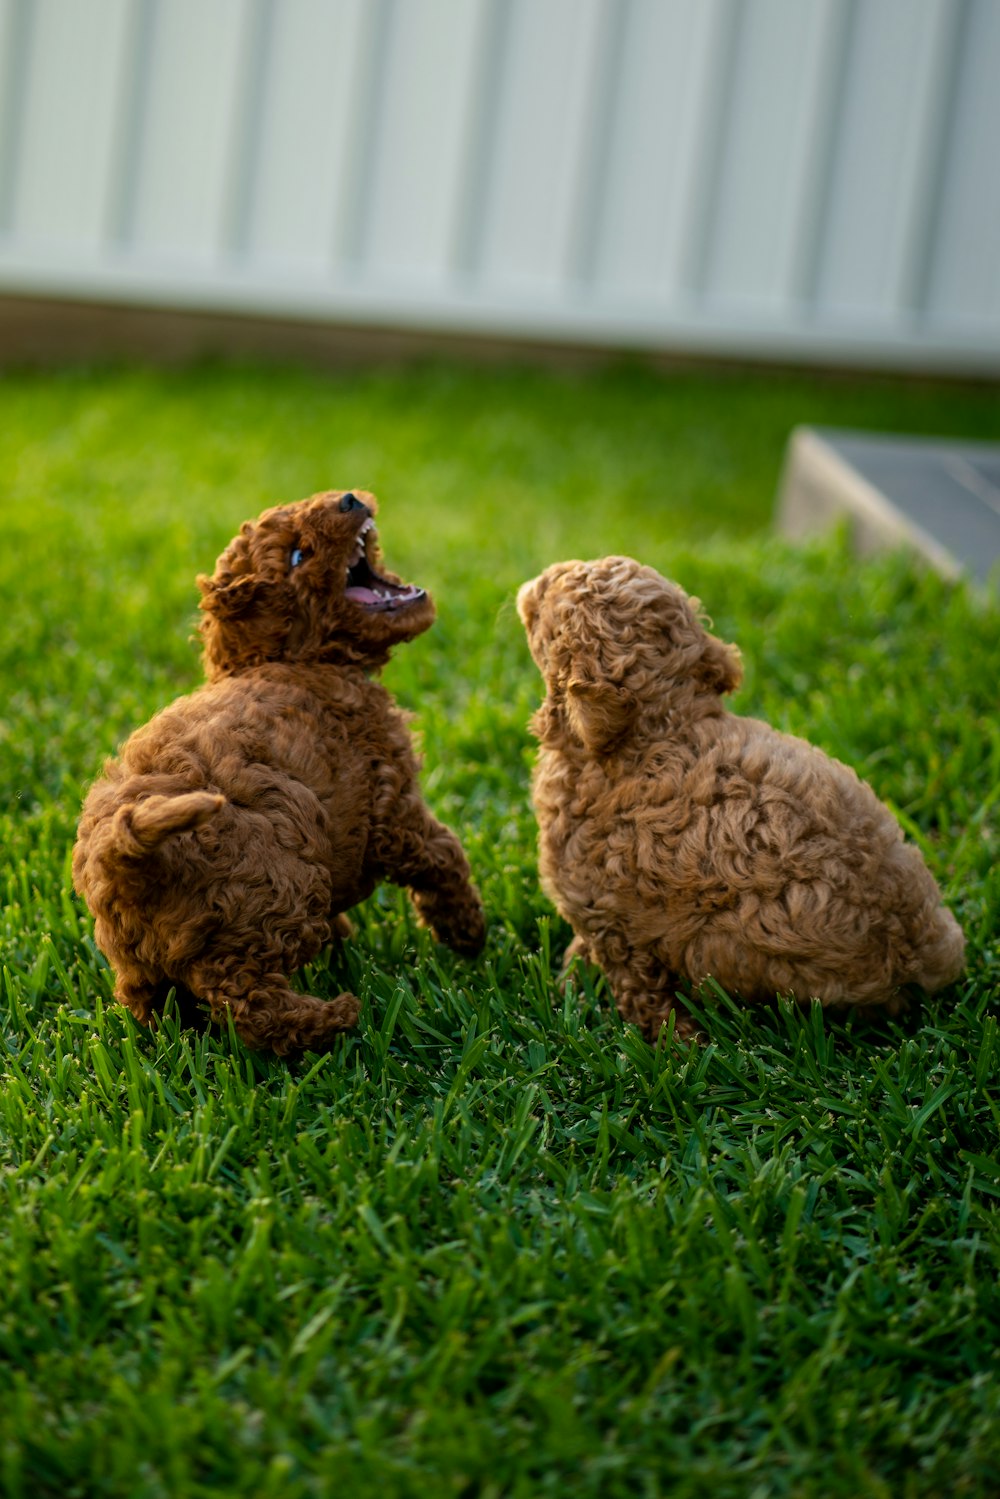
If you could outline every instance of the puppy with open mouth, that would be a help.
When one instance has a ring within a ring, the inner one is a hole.
[[[484,939],[484,916],[460,842],[428,810],[419,790],[417,761],[403,714],[374,677],[394,648],[428,629],[436,612],[429,593],[385,570],[380,559],[373,496],[361,491],[333,491],[269,510],[244,526],[220,557],[212,577],[200,577],[205,685],[167,707],[131,736],[86,797],[73,856],[74,883],[95,917],[95,940],[116,971],[115,996],[148,1025],[172,987],[206,1005],[216,1022],[229,1015],[246,1044],[278,1052],[321,1048],[356,1022],[360,1003],[348,992],[327,1001],[291,989],[287,976],[350,927],[344,915],[385,879],[408,888],[417,911],[437,938],[466,956],[479,952]]]

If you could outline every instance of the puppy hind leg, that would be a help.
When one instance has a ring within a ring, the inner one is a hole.
[[[173,1009],[182,1027],[203,1030],[207,1024],[207,1017],[195,998],[183,984],[175,984],[172,979],[165,977],[154,980],[119,973],[115,988],[115,997],[130,1010],[137,1021],[147,1027],[155,1027],[171,993],[173,994]]]
[[[586,962],[592,962],[590,945],[587,939],[576,933],[565,949],[563,964],[567,968],[573,961],[579,960]]]
[[[328,1048],[338,1034],[356,1025],[360,1008],[358,999],[347,991],[327,1001],[293,990],[281,971],[223,970],[216,964],[196,965],[186,976],[189,988],[209,1005],[213,1019],[222,1025],[230,1014],[239,1038],[251,1049],[270,1049],[280,1056],[303,1050],[321,1051]]]
[[[667,1025],[672,1013],[674,1017],[674,1035],[680,1039],[705,1041],[706,1037],[678,1000],[676,995],[677,977],[650,964],[633,967],[605,966],[604,971],[619,1012],[625,1020],[636,1024],[648,1040],[655,1043],[662,1029]]]
[[[576,934],[566,948],[556,984],[559,993],[564,994],[569,980],[573,975],[574,968],[581,968],[589,966],[597,966],[586,939]]]

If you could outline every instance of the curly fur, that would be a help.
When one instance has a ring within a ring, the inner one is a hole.
[[[697,985],[711,974],[726,991],[752,1002],[788,995],[825,1004],[902,1007],[904,987],[913,983],[932,993],[956,979],[963,966],[964,940],[918,850],[904,841],[895,819],[854,771],[800,739],[727,711],[721,699],[742,680],[739,652],[704,629],[698,601],[648,567],[621,556],[557,564],[520,589],[517,607],[548,693],[531,726],[541,745],[533,782],[543,887],[577,934],[567,957],[585,957],[602,967],[621,1013],[653,1036],[674,1009],[680,1034],[694,1031],[674,992],[679,982]]]
[[[465,954],[478,952],[485,936],[482,910],[460,842],[426,808],[417,783],[418,766],[404,718],[385,689],[371,679],[396,645],[420,634],[435,618],[430,596],[381,570],[374,529],[363,532],[377,505],[367,493],[335,491],[268,511],[244,527],[219,559],[213,577],[199,577],[206,684],[167,707],[131,736],[86,797],[73,856],[74,883],[95,916],[95,939],[116,970],[116,997],[147,1025],[172,986],[206,1004],[216,1022],[230,1014],[244,1042],[278,1052],[321,1047],[358,1019],[358,1000],[347,992],[328,1002],[291,989],[287,976],[350,927],[342,913],[368,896],[383,878],[409,887],[415,906],[438,938]],[[369,586],[348,588],[352,560]]]

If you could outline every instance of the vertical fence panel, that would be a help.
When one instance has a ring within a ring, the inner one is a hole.
[[[148,253],[156,261],[214,261],[223,247],[229,219],[234,122],[237,118],[246,7],[238,0],[158,0],[154,13],[148,94],[143,98],[132,220],[125,228],[125,237],[137,251]]]
[[[254,193],[248,217],[248,253],[264,267],[329,274],[343,229],[355,111],[372,111],[375,101],[360,96],[358,84],[367,0],[294,0],[291,4],[278,0],[272,11]]]
[[[1000,77],[1000,7],[995,0],[972,0],[954,98],[954,116],[950,132],[934,239],[934,256],[928,280],[928,318],[936,324],[1000,331]]]
[[[711,7],[702,0],[627,0],[620,75],[611,124],[603,208],[597,235],[594,271],[600,290],[613,297],[664,301],[677,294],[686,222],[685,208],[692,191],[692,176],[698,157],[698,103],[704,86],[712,19]]]
[[[733,96],[747,10],[745,0],[708,0],[709,31],[706,42],[704,63],[699,80],[692,160],[689,176],[690,190],[683,205],[683,232],[677,268],[677,285],[682,297],[696,304],[703,302],[708,279],[723,163],[730,133]]]
[[[534,295],[565,283],[577,213],[579,185],[583,168],[579,148],[585,130],[596,61],[593,50],[601,32],[599,0],[511,0],[508,52],[493,149],[486,167],[490,175],[481,243],[481,274],[492,286],[510,291],[530,288]]]
[[[756,0],[746,9],[729,113],[729,128],[722,155],[704,285],[706,296],[717,306],[744,311],[762,306],[781,307],[792,288],[798,224],[797,208],[814,165],[811,152],[827,34],[823,0]],[[773,59],[783,55],[791,65],[776,70]]]
[[[817,299],[822,313],[852,323],[892,325],[900,319],[911,246],[908,239],[916,194],[921,190],[927,114],[934,101],[947,0],[883,0],[858,6],[827,219],[827,232],[817,281]]]
[[[18,232],[40,244],[93,249],[103,240],[115,117],[115,102],[125,34],[125,0],[90,0],[86,6],[66,6],[59,0],[33,0],[30,46],[20,64],[26,71],[21,90],[21,117],[18,123],[19,160],[10,213]]]
[[[31,21],[27,0],[0,0],[0,236],[9,233],[13,229],[18,177],[21,163],[21,139],[30,51]]]
[[[823,0],[824,11],[818,23],[821,31],[820,54],[807,147],[808,170],[803,174],[794,211],[797,221],[788,273],[788,296],[790,309],[798,308],[798,316],[807,318],[815,311],[819,275],[826,242],[834,173],[846,91],[848,66],[852,53],[860,0]]]
[[[374,271],[397,282],[443,280],[449,276],[458,215],[476,47],[483,16],[482,0],[405,0],[395,8],[386,61],[377,148],[373,156],[364,260]]]

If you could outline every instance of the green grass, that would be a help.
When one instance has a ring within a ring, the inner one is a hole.
[[[796,552],[767,532],[784,440],[796,421],[1000,436],[997,391],[755,375],[658,378],[634,369],[580,378],[434,368],[329,379],[286,371],[105,372],[0,378],[4,543],[0,553],[0,1494],[19,1496],[538,1496],[994,1495],[1000,1489],[998,1043],[1000,984],[1000,607],[893,558],[860,566],[836,539]],[[289,1065],[244,1051],[230,1035],[140,1031],[110,999],[110,978],[68,881],[68,857],[83,789],[120,737],[197,678],[193,584],[246,514],[321,487],[354,484],[380,493],[386,558],[436,591],[440,621],[386,673],[424,738],[428,801],[465,839],[492,923],[483,960],[467,965],[433,944],[392,888],[362,909],[354,947],[303,975],[313,993],[353,986],[364,1001],[361,1027],[330,1056]],[[553,559],[614,550],[638,554],[701,595],[721,635],[740,641],[749,669],[737,706],[811,738],[867,775],[923,849],[970,938],[968,977],[904,1021],[860,1024],[784,1007],[752,1015],[708,994],[709,1047],[653,1051],[615,1015],[601,986],[559,996],[553,981],[568,934],[536,887],[526,722],[540,692],[510,601],[515,585]]]

